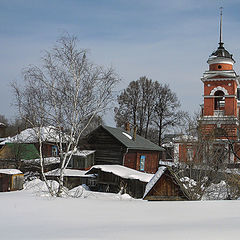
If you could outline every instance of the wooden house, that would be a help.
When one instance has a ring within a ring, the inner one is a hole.
[[[89,134],[87,140],[89,149],[95,149],[95,164],[98,165],[110,165],[108,164],[120,165],[140,171],[150,173],[154,173],[157,171],[159,164],[159,155],[161,151],[164,151],[164,149],[144,138],[132,132],[124,130],[120,128],[115,128],[102,125],[96,129]]]
[[[65,169],[64,174],[64,186],[68,188],[69,189],[71,189],[80,185],[86,184],[88,187],[95,187],[96,185],[96,176],[90,174],[86,175],[85,176],[86,171],[73,169]],[[59,169],[55,169],[44,174],[48,180],[54,180],[58,181],[59,179],[60,173],[60,169],[58,168]]]
[[[142,198],[145,190],[146,185],[153,176],[153,174],[144,173],[119,165],[94,165],[85,175],[91,174],[96,176],[96,185],[93,187],[90,186],[90,189],[96,191],[104,192],[119,193],[117,192],[127,193],[131,196],[135,198]]]
[[[59,134],[55,128],[53,127],[43,127],[41,128],[29,128],[22,131],[18,134],[12,137],[7,138],[2,142],[0,144],[2,146],[8,143],[10,143],[19,144],[18,148],[20,148],[20,144],[33,144],[39,152],[39,136],[37,135],[40,135],[42,143],[42,147],[43,157],[55,157],[59,155],[58,152]]]
[[[1,147],[0,152],[0,168],[19,168],[23,171],[40,171],[39,146],[39,140],[38,135],[40,135],[42,142],[42,150],[44,161],[45,168],[48,171],[59,167],[60,160],[58,151],[59,135],[54,127],[42,127],[41,129],[37,128],[29,128],[22,131],[18,134],[12,137],[7,137],[4,141],[0,142]]]
[[[153,177],[146,186],[145,192],[143,198],[144,200],[159,201],[168,200],[166,201],[175,200],[173,201],[180,200],[189,200],[190,198],[188,193],[178,178],[171,169],[163,166],[158,168],[158,170]]]
[[[20,170],[14,169],[0,169],[0,192],[4,192],[11,191],[19,190],[23,189],[24,176],[22,172]]]

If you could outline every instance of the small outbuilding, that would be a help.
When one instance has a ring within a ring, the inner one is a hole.
[[[89,170],[94,164],[94,156],[95,150],[78,150],[74,152],[70,161],[68,165],[68,168],[83,170]]]
[[[153,176],[153,174],[144,173],[130,168],[119,165],[95,165],[85,174],[94,174],[96,177],[96,185],[94,189],[90,187],[91,190],[93,190],[101,192],[105,192],[118,193],[118,192],[127,193],[134,198],[142,198],[145,190],[146,185],[150,180]]]
[[[165,200],[169,201],[174,200],[172,201],[183,200],[190,200],[189,194],[180,181],[176,174],[169,168],[163,166],[158,168],[158,170],[146,186],[145,192],[143,198],[143,200],[159,201],[163,201]]]
[[[11,191],[19,190],[23,189],[24,176],[22,172],[20,170],[14,169],[0,169],[0,192],[4,192]]]
[[[93,188],[96,184],[95,178],[97,178],[93,175],[85,175],[86,171],[74,169],[65,169],[64,172],[64,186],[68,188],[69,189],[71,189],[77,186],[85,184],[86,185],[89,187],[93,186]],[[59,169],[55,169],[44,174],[48,180],[54,180],[58,181],[59,179],[60,173],[60,169],[58,168]]]

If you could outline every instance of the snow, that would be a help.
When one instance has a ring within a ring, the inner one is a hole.
[[[22,131],[18,134],[12,137],[7,138],[6,140],[0,143],[2,145],[4,145],[6,143],[34,143],[38,142],[38,137],[37,135],[39,131],[39,128],[29,128]],[[42,127],[40,130],[41,134],[41,138],[43,142],[59,142],[59,136],[58,131],[52,126],[48,126],[50,127]]]
[[[60,157],[46,157],[48,158],[44,158],[44,165],[48,165],[53,164],[60,163]],[[23,160],[23,162],[31,164],[40,164],[40,159],[33,159],[29,160]]]
[[[88,171],[79,170],[71,169],[65,169],[64,172],[64,176],[81,177],[90,177],[90,175],[86,175],[84,174]],[[60,169],[58,168],[59,169],[55,169],[46,173],[45,175],[48,176],[60,176]]]
[[[148,183],[146,186],[145,191],[143,198],[147,195],[152,188],[161,177],[163,173],[164,173],[167,168],[162,166],[163,167],[159,167],[158,171],[156,172],[152,178]]]
[[[128,134],[124,132],[121,133],[124,135],[131,140],[132,140],[132,136],[131,136]]]
[[[12,175],[19,174],[23,174],[20,170],[16,169],[0,169],[0,174],[5,174]]]
[[[91,169],[100,169],[105,172],[109,172],[126,179],[137,179],[143,182],[149,182],[151,178],[152,178],[154,174],[150,174],[137,171],[120,165],[95,165],[88,171],[91,171]]]
[[[180,141],[189,142],[196,141],[199,139],[197,137],[189,135],[182,135],[177,137],[176,137],[172,140],[175,142],[180,142],[178,141],[182,142]]]
[[[37,240],[42,239],[57,239],[70,240],[74,239],[95,240],[109,240],[115,239],[134,240],[132,239],[142,240],[150,239],[187,240],[191,239],[198,240],[206,240],[215,239],[219,240],[234,239],[238,239],[240,232],[240,218],[239,214],[240,210],[240,201],[183,201],[173,202],[169,201],[161,202],[152,202],[141,200],[135,200],[126,195],[90,192],[79,187],[79,191],[85,192],[78,198],[59,198],[43,197],[34,193],[31,189],[13,192],[0,193],[1,205],[0,204],[1,219],[0,221],[1,239],[24,239],[28,240],[33,239]]]
[[[225,181],[221,181],[221,182],[217,184],[213,184],[213,183],[206,189],[205,190],[203,197],[202,195],[202,200],[214,200],[212,199],[218,200],[222,200],[227,199],[228,195],[228,187]]]
[[[95,150],[82,150],[80,151],[78,150],[72,154],[75,156],[79,156],[86,157],[91,154],[95,152]]]
[[[159,160],[159,165],[170,166],[168,167],[176,166],[176,163],[175,163],[171,161],[165,161]]]

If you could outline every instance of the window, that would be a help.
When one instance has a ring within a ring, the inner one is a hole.
[[[143,155],[141,155],[140,158],[140,171],[144,171],[145,167],[145,160],[147,158]]]
[[[222,104],[223,106],[225,102],[224,94],[223,91],[218,90],[218,91],[215,92],[214,97],[215,95],[214,100],[215,100],[214,103],[214,110],[220,110]]]
[[[89,179],[88,182],[88,186],[92,186],[93,187],[97,185],[97,183],[96,179]]]
[[[58,150],[57,146],[52,146],[52,156],[58,156]]]

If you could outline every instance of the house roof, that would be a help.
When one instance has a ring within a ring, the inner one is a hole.
[[[90,174],[93,173],[94,170],[99,169],[104,172],[106,172],[113,173],[113,174],[125,179],[135,179],[139,180],[143,182],[149,182],[151,178],[152,178],[154,174],[151,174],[140,172],[136,170],[126,167],[119,165],[96,165],[92,167],[91,168],[86,174]]]
[[[115,138],[120,142],[126,147],[130,149],[150,150],[155,151],[163,151],[165,150],[161,147],[142,137],[138,135],[136,135],[136,139],[134,141],[132,138],[132,133],[133,132],[129,133],[123,129],[119,128],[110,127],[108,126],[102,125],[99,127],[101,127],[107,131]]]
[[[33,128],[29,128],[22,131],[18,134],[12,137],[7,138],[6,140],[0,143],[2,145],[3,145],[7,143],[35,143],[39,141],[38,138],[39,138],[38,135],[39,133],[43,142],[52,142],[54,143],[59,142],[59,132],[56,128],[52,126],[47,126],[49,127],[45,127],[37,128],[38,127]],[[67,137],[65,134],[64,137]]]

